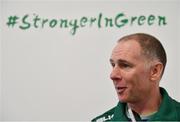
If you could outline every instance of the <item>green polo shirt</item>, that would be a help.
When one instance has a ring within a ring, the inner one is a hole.
[[[162,97],[162,102],[159,109],[156,113],[151,116],[148,121],[180,121],[180,103],[171,98],[168,94],[164,88],[160,88],[160,90]],[[97,117],[92,120],[94,122],[114,121],[130,121],[126,114],[126,103],[123,103],[119,102],[117,106],[113,108],[101,115]],[[136,118],[137,121],[141,121],[140,118]]]

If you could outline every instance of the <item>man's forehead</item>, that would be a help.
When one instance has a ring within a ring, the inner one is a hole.
[[[127,59],[134,59],[132,58],[136,59],[141,57],[141,48],[138,42],[134,41],[121,41],[123,42],[118,42],[116,46],[114,48],[111,55],[111,59],[112,59],[116,60],[120,58]]]
[[[136,50],[137,51],[141,51],[141,49],[140,45],[137,41],[133,40],[127,40],[125,41],[121,41],[117,43],[113,50],[114,52],[123,51],[131,51]]]

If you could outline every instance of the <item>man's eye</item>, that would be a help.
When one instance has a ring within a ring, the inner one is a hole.
[[[124,64],[119,64],[120,67],[125,68],[129,68],[131,66],[128,64],[122,63]]]
[[[110,66],[115,67],[115,64],[113,63],[110,64],[112,65]]]

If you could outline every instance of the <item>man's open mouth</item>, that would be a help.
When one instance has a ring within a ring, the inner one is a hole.
[[[122,94],[126,89],[128,87],[121,87],[117,86],[116,89],[116,90],[118,94]]]

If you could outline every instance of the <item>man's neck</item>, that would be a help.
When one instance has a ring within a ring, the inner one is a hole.
[[[128,103],[128,104],[131,108],[131,109],[140,115],[145,115],[143,116],[149,115],[157,111],[158,111],[159,107],[161,103],[162,98],[159,90],[157,90],[155,95],[155,93],[152,93],[152,95],[147,96],[146,99],[136,102],[132,103]]]

